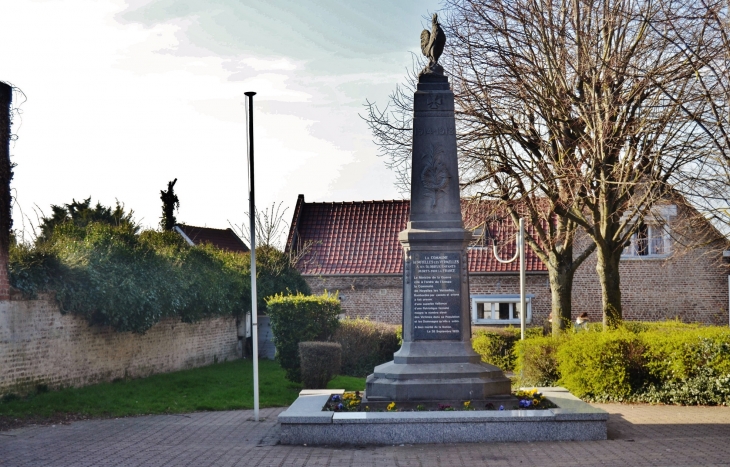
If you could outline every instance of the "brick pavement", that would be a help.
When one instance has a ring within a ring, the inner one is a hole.
[[[696,466],[730,465],[730,407],[713,407],[637,406],[614,404],[597,405],[610,412],[608,441],[426,445],[337,448],[276,445],[278,434],[275,417],[284,409],[263,409],[260,414],[267,419],[258,423],[251,421],[252,411],[211,412],[75,422],[69,425],[24,428],[0,434],[0,466],[170,466],[291,466],[295,467],[316,466],[419,466],[423,467],[490,466]]]

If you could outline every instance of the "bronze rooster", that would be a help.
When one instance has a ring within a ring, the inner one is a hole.
[[[431,32],[424,29],[421,34],[421,50],[424,55],[429,58],[429,64],[427,68],[433,72],[437,70],[438,60],[442,53],[446,42],[446,36],[438,21],[437,14],[433,14],[432,23],[432,28]]]

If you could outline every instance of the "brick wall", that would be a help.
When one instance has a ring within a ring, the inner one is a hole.
[[[0,302],[0,394],[11,392],[23,392],[42,383],[51,387],[78,386],[125,377],[137,377],[206,365],[218,361],[237,358],[237,331],[235,318],[215,318],[191,324],[170,320],[159,323],[142,335],[127,332],[121,333],[108,328],[90,327],[84,319],[70,314],[62,315],[54,299],[45,298],[37,300],[13,300]]]
[[[403,282],[401,276],[304,276],[313,293],[321,293],[325,290],[332,292],[339,291],[343,311],[347,317],[360,317],[393,324],[402,324],[402,292]],[[519,278],[515,275],[508,276],[492,275],[471,275],[469,279],[471,294],[519,294]],[[550,309],[550,292],[546,274],[528,275],[526,281],[527,293],[536,295],[533,301],[533,322],[540,322],[547,319]]]
[[[676,251],[671,257],[664,259],[621,259],[620,270],[623,316],[627,320],[655,321],[678,318],[683,321],[723,325],[728,325],[728,268],[722,262],[722,248],[712,245],[687,251]],[[576,272],[573,288],[572,302],[574,316],[584,311],[588,313],[591,321],[598,322],[602,320],[601,288],[596,271],[596,256],[594,252]]]
[[[712,243],[707,245],[681,250],[677,247],[670,257],[662,259],[625,259],[620,263],[622,299],[624,319],[654,321],[678,318],[683,321],[728,325],[728,265],[722,262],[723,244]],[[340,291],[344,313],[350,317],[367,317],[377,321],[400,324],[402,309],[402,276],[374,276],[304,276],[314,293]],[[574,320],[581,312],[587,312],[591,321],[599,323],[602,319],[601,290],[596,271],[596,256],[594,252],[581,266],[575,274],[572,299]],[[470,275],[470,293],[475,294],[519,294],[519,279],[517,275]],[[551,298],[547,274],[527,276],[527,293],[535,295],[532,304],[533,324],[544,324],[550,312]]]
[[[369,276],[304,276],[313,293],[320,294],[326,290],[330,292],[339,292],[342,308],[346,316],[353,318],[359,317],[392,324],[402,324],[402,293],[403,281],[401,275],[371,275]]]

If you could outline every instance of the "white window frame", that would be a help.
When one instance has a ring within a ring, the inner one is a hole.
[[[653,208],[650,215],[645,218],[643,222],[647,227],[648,254],[642,255],[638,254],[638,247],[637,243],[638,233],[634,233],[631,237],[630,244],[626,246],[621,256],[621,260],[634,260],[663,259],[668,257],[672,254],[670,228],[670,217],[675,217],[677,213],[676,205],[668,205]],[[652,241],[658,241],[662,243],[662,253],[652,253]]]
[[[664,258],[668,256],[671,252],[671,245],[669,231],[667,225],[653,222],[645,222],[648,231],[647,240],[648,244],[646,247],[648,250],[647,254],[639,254],[638,237],[638,232],[633,234],[629,245],[624,250],[622,254],[622,258],[629,259]],[[655,253],[655,242],[661,243],[661,253]]]
[[[471,305],[471,315],[473,324],[497,324],[501,325],[520,324],[519,314],[515,312],[520,302],[520,294],[503,294],[499,295],[470,295]],[[478,303],[490,304],[492,319],[478,318]],[[499,310],[497,305],[501,303],[508,303],[510,319],[498,319]],[[531,303],[534,295],[529,293],[526,297],[526,306],[527,310],[526,319],[526,323],[531,323],[532,313],[532,308]]]

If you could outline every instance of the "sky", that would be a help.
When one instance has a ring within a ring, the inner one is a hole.
[[[245,223],[248,201],[244,92],[254,91],[256,198],[259,211],[282,201],[289,221],[298,193],[308,201],[344,201],[400,198],[393,173],[387,169],[360,114],[364,115],[366,99],[382,106],[411,65],[413,53],[419,53],[420,31],[430,25],[430,15],[440,9],[438,0],[295,0],[14,0],[0,5],[0,79],[23,91],[15,94],[11,161],[16,164],[12,187],[15,198],[14,227],[30,237],[39,215],[50,215],[50,204],[60,205],[88,197],[110,207],[120,200],[144,227],[157,228],[161,213],[160,191],[173,179],[180,202],[177,220],[192,225],[224,228]]]

